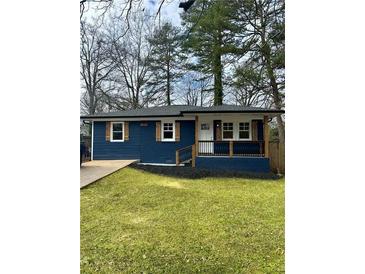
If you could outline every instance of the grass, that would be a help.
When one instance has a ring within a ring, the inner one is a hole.
[[[265,180],[234,178],[181,179],[159,175],[131,168],[125,168],[81,190],[81,273],[88,273],[280,273],[284,272],[284,180]]]

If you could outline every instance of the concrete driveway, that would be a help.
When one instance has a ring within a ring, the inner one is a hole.
[[[96,160],[83,163],[80,169],[80,188],[88,185],[95,181],[104,177],[122,168],[127,166],[136,161],[137,160]]]

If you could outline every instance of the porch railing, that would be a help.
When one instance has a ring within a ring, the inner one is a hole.
[[[178,166],[183,163],[189,162],[190,161],[192,162],[192,166],[195,167],[195,165],[196,149],[195,144],[176,150],[176,165]]]
[[[234,157],[232,156],[253,157],[265,157],[264,146],[264,141],[232,141],[234,140],[226,141],[214,141],[206,140],[208,141],[200,140],[198,141],[197,156],[227,156]]]

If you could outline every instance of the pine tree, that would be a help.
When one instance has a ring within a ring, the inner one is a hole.
[[[182,16],[183,24],[186,28],[186,38],[184,47],[196,60],[192,67],[196,70],[204,73],[213,75],[214,81],[214,105],[222,105],[224,96],[223,91],[223,76],[224,70],[223,59],[226,54],[235,52],[237,48],[236,43],[235,34],[238,30],[236,25],[232,18],[235,12],[235,3],[232,1],[210,0],[204,1],[196,1],[192,7],[187,13]]]
[[[153,86],[165,93],[165,97],[164,104],[171,105],[172,101],[173,87],[172,83],[180,77],[180,71],[181,63],[184,58],[181,52],[181,42],[180,29],[174,27],[171,23],[165,22],[162,26],[155,31],[149,41],[152,47],[152,51],[149,59],[149,63],[152,73],[152,77],[147,85]]]

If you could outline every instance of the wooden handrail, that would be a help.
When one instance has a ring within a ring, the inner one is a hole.
[[[192,145],[192,167],[195,168],[196,162],[195,163],[196,157],[196,145],[194,145],[196,144]]]
[[[176,156],[175,154],[176,160],[176,165],[179,166],[181,162],[180,159],[180,155],[182,151],[191,150],[191,158],[185,160],[192,160],[192,167],[195,167],[196,149],[196,148],[195,144],[189,146],[176,150]]]
[[[180,151],[179,152],[183,150],[185,150],[193,146],[194,146],[194,144],[189,146],[176,150],[176,152]]]

